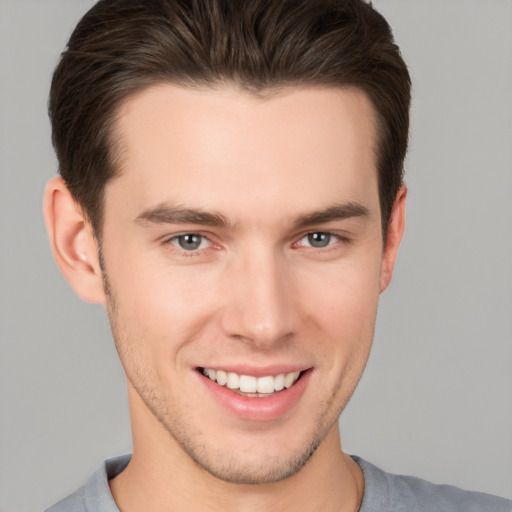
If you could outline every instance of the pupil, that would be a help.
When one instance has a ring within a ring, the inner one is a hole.
[[[318,233],[310,233],[308,236],[308,241],[312,247],[325,247],[330,243],[331,235],[328,233],[316,232]]]
[[[201,242],[201,236],[193,234],[181,235],[178,240],[180,247],[186,250],[192,250],[196,249],[200,246]]]

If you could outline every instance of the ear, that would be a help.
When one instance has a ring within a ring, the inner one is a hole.
[[[45,190],[44,203],[44,216],[54,257],[61,271],[78,296],[89,302],[96,303],[105,303],[105,298],[102,275],[98,257],[98,245],[92,229],[81,208],[75,201],[62,178],[56,177],[49,182]]]
[[[381,262],[380,285],[381,294],[389,285],[392,278],[394,267],[398,252],[405,228],[405,207],[407,191],[406,187],[402,186],[396,196],[387,229],[387,234]]]

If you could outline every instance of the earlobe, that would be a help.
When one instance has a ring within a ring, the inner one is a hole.
[[[380,279],[380,292],[382,293],[389,285],[391,281],[396,260],[401,241],[405,230],[405,209],[407,190],[405,186],[402,186],[397,194],[393,207],[387,229],[387,234],[382,257]]]
[[[56,177],[49,182],[45,190],[44,205],[44,216],[54,257],[61,271],[76,293],[84,300],[94,303],[105,303],[102,275],[98,257],[98,246],[91,227],[80,207],[75,201],[62,178]]]

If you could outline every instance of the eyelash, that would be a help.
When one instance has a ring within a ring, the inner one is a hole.
[[[189,257],[195,257],[199,256],[206,250],[214,245],[211,240],[209,240],[207,236],[194,232],[188,232],[184,233],[181,233],[164,240],[164,245],[172,245],[178,251],[180,256]],[[182,248],[178,246],[179,239],[188,236],[192,236],[197,237],[201,239],[200,244],[201,246],[205,240],[211,245],[205,248],[200,248],[192,250],[187,250]]]
[[[309,231],[301,236],[297,241],[292,244],[293,249],[303,247],[310,251],[313,251],[317,253],[327,253],[337,249],[339,244],[347,245],[351,243],[351,239],[347,237],[328,231]],[[196,232],[187,232],[178,234],[166,239],[163,241],[164,245],[172,245],[174,250],[178,251],[179,255],[185,257],[197,257],[202,255],[207,249],[214,248],[218,248],[207,236]],[[187,236],[193,236],[201,238],[200,244],[201,246],[205,240],[209,243],[208,247],[199,248],[191,250],[187,250],[179,247],[178,243],[179,239]],[[334,241],[329,240],[328,244],[324,247],[316,247],[309,245],[301,245],[300,242],[313,235],[326,235],[331,238],[334,238]]]
[[[327,252],[335,249],[335,246],[339,243],[349,243],[349,239],[328,231],[312,231],[303,235],[298,241],[293,244],[294,247],[297,247],[303,240],[307,239],[310,245],[302,246],[317,251]],[[326,245],[323,247],[316,247],[312,244],[311,246],[312,240],[309,238],[315,235],[319,235],[326,236],[329,238]]]

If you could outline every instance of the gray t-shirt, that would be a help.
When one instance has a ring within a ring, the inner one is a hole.
[[[359,512],[512,512],[512,500],[477,492],[465,491],[453,486],[437,485],[415,477],[390,474],[358,457],[352,456],[364,472],[365,486],[362,504]],[[119,474],[127,465],[130,459],[128,455],[107,460],[101,468],[89,479],[85,485],[47,510],[46,512],[119,512],[109,488],[108,480]]]

